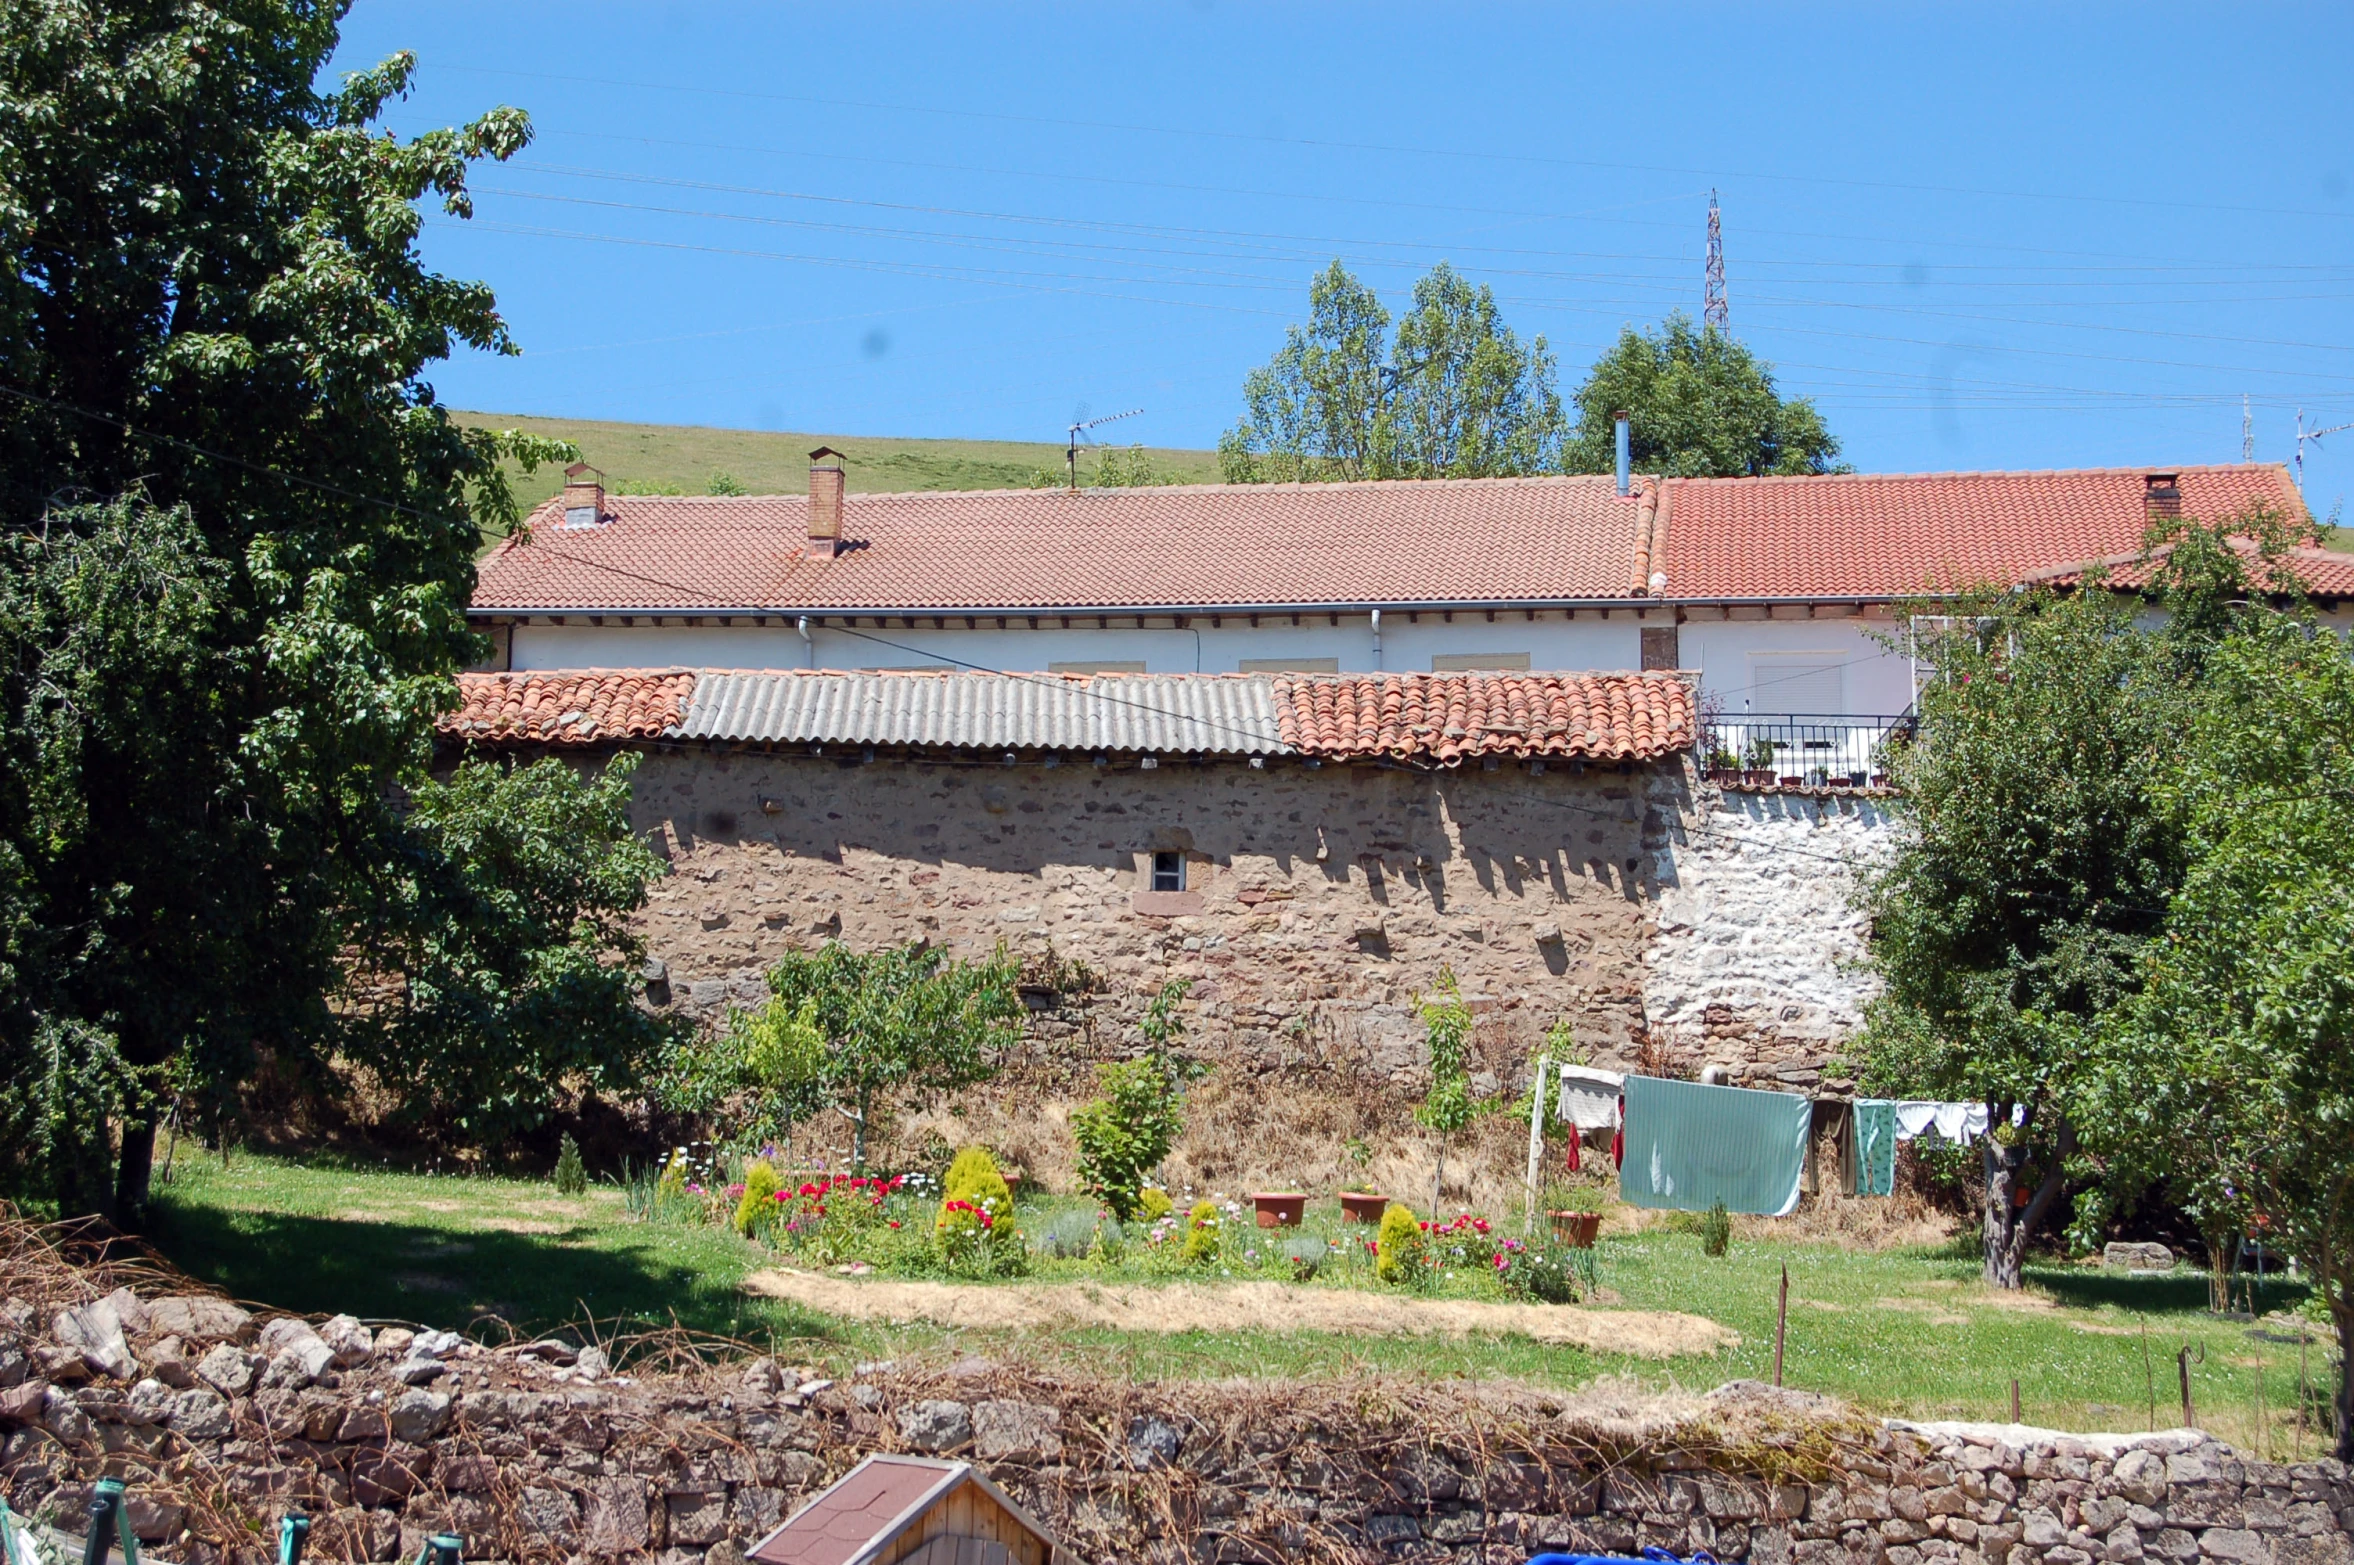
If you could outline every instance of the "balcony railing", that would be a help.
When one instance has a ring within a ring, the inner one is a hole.
[[[1918,718],[1908,713],[1892,716],[1820,714],[1750,714],[1714,716],[1702,725],[1701,765],[1721,784],[1754,787],[1885,787],[1893,750],[1914,741]]]

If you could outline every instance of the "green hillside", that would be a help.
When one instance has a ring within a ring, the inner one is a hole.
[[[930,491],[1028,487],[1039,472],[1064,473],[1064,447],[1050,443],[871,437],[614,422],[457,411],[457,420],[471,426],[516,429],[573,440],[615,493],[712,493],[714,473],[724,473],[746,493],[805,493],[810,449],[824,444],[845,453],[851,492]],[[1215,482],[1219,477],[1215,451],[1148,448],[1146,455],[1155,474],[1179,482]],[[526,510],[557,491],[561,473],[545,468],[533,475],[510,474]],[[1083,451],[1080,474],[1085,482],[1093,459]]]

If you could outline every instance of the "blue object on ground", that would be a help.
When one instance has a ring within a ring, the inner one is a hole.
[[[1719,1565],[1714,1556],[1707,1551],[1698,1551],[1690,1556],[1679,1556],[1655,1546],[1644,1547],[1641,1556],[1605,1555],[1569,1553],[1544,1553],[1532,1557],[1527,1565],[1687,1565]]]

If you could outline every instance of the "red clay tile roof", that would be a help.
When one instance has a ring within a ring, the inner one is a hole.
[[[2027,580],[2059,586],[2077,586],[2096,565],[2102,570],[2104,583],[2112,588],[2137,589],[2148,585],[2156,574],[2156,563],[2173,552],[2169,544],[2147,554],[2136,551],[2028,575]],[[2307,592],[2319,597],[2354,597],[2354,554],[2304,547],[2289,549],[2281,561]],[[2251,575],[2261,584],[2265,580],[2254,539],[2234,538],[2228,542],[2248,563]]]
[[[2036,572],[2137,551],[2147,528],[2147,468],[2088,470],[1667,481],[1668,516],[1652,567],[1666,574],[1661,596],[1673,599],[1762,598],[1890,598],[1990,585],[2006,587]],[[2177,469],[2183,514],[2214,522],[2265,503],[2294,517],[2305,512],[2286,470],[2276,463]]]
[[[580,746],[656,737],[680,723],[694,685],[694,674],[678,671],[584,670],[559,672],[466,674],[459,676],[460,706],[440,719],[438,728],[449,737],[477,743],[535,743]]]
[[[1055,676],[807,671],[597,671],[460,675],[461,705],[440,722],[444,736],[465,742],[578,746],[638,739],[850,743],[956,749],[1183,751],[1210,754],[1289,753],[1326,759],[1389,759],[1452,766],[1479,755],[1652,761],[1691,746],[1697,733],[1691,688],[1677,674],[1483,673],[1316,675],[1129,675]],[[1100,697],[1100,713],[1072,706]]]
[[[839,611],[953,608],[1029,609],[1489,602],[1626,597],[1636,504],[1615,497],[1611,478],[1552,477],[1457,481],[849,495],[844,506],[845,552],[830,560],[805,557],[806,497],[693,498],[608,496],[604,526],[566,530],[559,500],[534,512],[529,543],[509,540],[480,563],[476,609],[653,608]]]
[[[1279,721],[1284,741],[1308,755],[1432,760],[1450,766],[1474,756],[1555,756],[1648,761],[1690,746],[1695,732],[1691,687],[1671,674],[1459,674],[1276,676]]]

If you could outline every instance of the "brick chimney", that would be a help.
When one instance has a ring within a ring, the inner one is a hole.
[[[2182,513],[2182,500],[2177,473],[2150,473],[2145,476],[2145,512],[2149,518],[2179,518]]]
[[[807,522],[807,555],[812,558],[833,558],[841,549],[846,474],[842,464],[844,454],[822,445],[809,453],[811,460]]]
[[[562,491],[563,525],[567,530],[600,526],[605,517],[602,472],[583,462],[577,462],[566,466]]]

